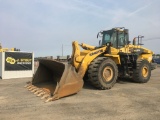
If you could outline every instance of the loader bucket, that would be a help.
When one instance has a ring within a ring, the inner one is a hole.
[[[33,78],[31,83],[28,83],[25,87],[32,92],[38,96],[39,96],[43,97],[40,99],[47,99],[46,102],[47,102],[59,99],[60,98],[74,94],[80,91],[83,85],[83,80],[76,72],[74,67],[70,64],[61,63],[53,60],[44,59],[40,59],[42,60],[39,60],[39,66]]]

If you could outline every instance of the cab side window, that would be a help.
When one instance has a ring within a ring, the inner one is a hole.
[[[111,43],[114,48],[117,48],[117,44],[116,33],[113,33],[111,39]]]
[[[104,38],[105,44],[108,42],[110,42],[110,38],[111,39],[109,34],[105,34]]]
[[[124,47],[125,45],[125,40],[126,40],[124,36],[124,33],[119,33],[118,38],[118,48]]]

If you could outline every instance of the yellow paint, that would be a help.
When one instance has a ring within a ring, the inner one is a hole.
[[[139,56],[138,59],[138,60],[143,59],[145,59],[150,62],[149,63],[153,62],[152,61],[152,55],[154,54],[143,54]]]
[[[11,49],[7,48],[2,48],[1,42],[0,44],[0,52],[5,52],[10,51],[14,51],[14,48],[9,48]]]
[[[121,64],[119,55],[114,55],[108,54],[104,54],[105,57],[109,57],[110,58],[117,64]]]
[[[101,58],[102,57],[108,57],[112,59],[117,65],[120,64],[121,64],[120,59],[119,52],[127,53],[128,54],[133,52],[135,53],[136,55],[136,51],[134,52],[134,48],[135,49],[143,49],[143,52],[140,56],[139,54],[138,60],[143,59],[145,59],[150,62],[152,61],[152,57],[153,53],[151,50],[145,48],[138,45],[132,45],[130,44],[118,49],[111,47],[111,53],[109,54],[105,54],[105,52],[107,48],[108,47],[104,45],[100,48],[97,48],[93,46],[88,45],[83,43],[84,44],[79,44],[77,43],[79,42],[75,41],[73,42],[72,43],[73,50],[72,53],[72,64],[76,69],[76,70],[81,77],[83,78],[85,74],[86,70],[87,72],[88,67],[92,61],[98,57],[98,56],[102,54]],[[84,49],[86,50],[80,50],[80,46]]]

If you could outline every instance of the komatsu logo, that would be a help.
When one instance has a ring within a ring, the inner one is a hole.
[[[7,57],[6,60],[7,63],[11,64],[15,64],[16,60],[15,59],[11,57]]]
[[[99,53],[103,52],[103,50],[99,50],[97,51],[96,51],[92,53],[90,53],[90,56],[92,56]]]

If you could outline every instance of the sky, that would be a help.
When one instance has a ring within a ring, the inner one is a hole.
[[[80,43],[85,43],[91,45],[98,46],[100,40],[96,38],[97,33],[102,30],[107,30],[116,27],[124,27],[129,30],[130,42],[135,37],[139,35],[144,35],[143,47],[150,49],[156,54],[160,54],[160,0],[0,0],[0,42],[4,48],[17,48],[22,50],[20,51],[34,52],[35,57],[46,56],[53,56],[55,57],[59,55],[68,55],[72,54],[72,41],[77,41]],[[63,44],[63,50],[61,49]]]

